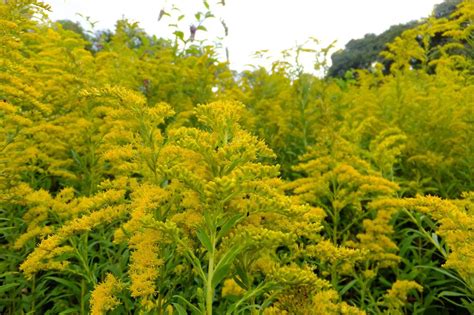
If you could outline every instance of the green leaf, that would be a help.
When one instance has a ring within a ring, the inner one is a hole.
[[[81,161],[79,156],[75,150],[71,149],[70,152],[71,150],[71,154],[73,158],[77,164],[81,165]]]
[[[73,313],[77,314],[78,310],[77,308],[71,308],[64,310],[59,313],[59,315],[68,314],[73,314]]]
[[[246,217],[242,214],[238,214],[234,216],[233,216],[222,225],[217,237],[219,239],[223,237],[239,222]]]
[[[187,315],[186,309],[182,306],[181,305],[176,303],[172,303],[174,307],[178,313],[178,315]]]
[[[7,284],[0,286],[0,293],[3,293],[21,284],[17,283],[10,283],[8,284]]]
[[[189,261],[195,267],[198,272],[199,276],[205,281],[207,277],[202,267],[200,260],[194,255],[193,251],[186,247],[185,256]]]
[[[214,273],[212,279],[212,287],[214,288],[225,278],[229,271],[231,266],[231,264],[223,264],[225,265],[221,265]]]
[[[207,31],[207,28],[203,27],[205,26],[199,25],[197,28],[197,30]]]
[[[80,291],[80,289],[78,285],[74,282],[64,279],[57,277],[51,276],[47,276],[46,279],[54,281],[63,285],[67,287],[73,292],[79,293]]]
[[[449,296],[466,296],[466,294],[458,292],[450,291],[442,291],[438,296],[438,297]]]
[[[416,268],[425,268],[434,270],[447,276],[467,286],[465,282],[460,278],[456,276],[447,270],[441,268],[428,266],[416,266]]]
[[[431,237],[434,243],[438,246],[440,246],[438,238],[438,235],[437,234],[433,232],[432,234],[431,232]]]
[[[240,305],[246,301],[252,298],[260,295],[271,289],[273,285],[272,283],[264,283],[251,290],[247,291],[240,300],[239,300],[235,303],[228,309],[226,314],[232,314],[239,313],[248,308],[248,306],[244,308],[239,308]],[[254,305],[251,305],[250,308],[254,308]]]
[[[216,268],[212,277],[212,285],[214,289],[223,279],[227,274],[233,261],[238,254],[240,253],[243,248],[241,244],[237,244],[232,247],[229,250],[221,259],[216,266]]]
[[[173,297],[183,302],[192,310],[198,314],[202,314],[202,311],[200,310],[195,306],[191,303],[185,298],[179,295],[178,295],[173,296]],[[172,304],[175,305],[175,303]]]
[[[442,253],[445,256],[447,256],[447,254],[445,250],[442,246],[439,241],[438,236],[436,233],[432,232],[431,234],[431,238],[433,242]]]
[[[182,41],[184,41],[184,33],[181,31],[175,31],[173,34],[177,37]]]
[[[213,248],[212,243],[209,237],[205,231],[201,228],[197,230],[197,236],[201,243],[206,249],[209,252],[213,252]]]
[[[235,268],[236,270],[236,275],[239,277],[234,277],[235,280],[237,284],[238,284],[245,289],[247,290],[250,288],[247,288],[247,283],[249,283],[248,274],[247,276],[248,271],[240,264],[237,264]]]
[[[348,290],[352,288],[357,281],[358,280],[353,280],[351,281],[347,284],[340,290],[339,291],[339,295],[341,295],[341,296],[347,292]]]

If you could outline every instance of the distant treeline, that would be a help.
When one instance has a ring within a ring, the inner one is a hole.
[[[406,30],[414,28],[422,24],[422,21],[412,21],[405,23],[391,26],[389,29],[378,35],[372,33],[366,34],[363,38],[350,40],[345,46],[345,48],[334,53],[331,58],[332,64],[328,71],[328,75],[334,77],[341,77],[345,75],[348,70],[355,69],[368,69],[376,62],[380,62],[384,64],[386,69],[390,68],[389,61],[380,56],[381,52],[386,49],[386,45],[402,34]],[[439,19],[444,18],[448,18],[455,10],[456,6],[462,0],[447,0],[435,6],[433,12],[433,16]],[[441,38],[433,40],[432,46],[438,46]]]

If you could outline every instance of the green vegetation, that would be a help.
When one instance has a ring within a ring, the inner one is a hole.
[[[206,21],[213,19],[212,8],[206,0],[189,35],[175,24],[173,40],[149,36],[135,23],[119,20],[113,32],[87,34],[76,24],[65,21],[54,23],[47,18],[47,6],[36,0],[13,0],[0,4],[0,281],[0,314],[473,314],[474,310],[474,2],[462,1],[448,17],[431,18],[404,31],[388,43],[382,55],[389,68],[377,62],[368,70],[357,70],[343,78],[317,77],[304,72],[299,62],[301,54],[314,54],[317,68],[327,71],[328,48],[317,50],[303,45],[286,52],[287,60],[276,61],[270,70],[259,68],[236,75],[217,55],[219,47],[193,36],[192,32],[205,32]],[[181,20],[177,9],[166,17]]]

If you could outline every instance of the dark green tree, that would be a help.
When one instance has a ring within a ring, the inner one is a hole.
[[[90,40],[90,36],[89,36],[79,22],[74,22],[70,20],[64,19],[62,20],[57,20],[56,23],[60,24],[63,29],[71,31],[80,35],[83,39]]]
[[[348,71],[352,69],[368,69],[375,62],[388,63],[379,56],[381,51],[385,49],[387,43],[391,42],[404,31],[420,24],[416,21],[412,21],[407,23],[392,26],[387,30],[379,35],[373,34],[366,34],[362,39],[354,39],[348,42],[343,50],[340,50],[336,52],[331,56],[332,64],[328,71],[328,75],[332,77],[342,77]]]
[[[455,10],[458,4],[462,2],[462,0],[445,0],[445,1],[439,4],[435,5],[434,9],[433,14],[436,18],[440,18],[449,17]]]
[[[379,35],[373,34],[366,34],[362,39],[353,39],[346,44],[344,49],[339,50],[331,56],[332,64],[327,74],[332,77],[343,77],[346,72],[352,69],[369,69],[374,62],[380,62],[385,65],[385,69],[389,69],[389,63],[380,56],[380,53],[386,48],[386,44],[392,42],[396,37],[400,35],[406,30],[416,27],[422,23],[419,21],[413,21],[406,23],[392,26],[387,30]],[[455,11],[456,7],[463,0],[446,0],[433,8],[433,16],[436,18],[449,18],[451,14]],[[449,39],[443,38],[440,33],[440,36],[435,36],[430,44],[434,47],[444,43]]]

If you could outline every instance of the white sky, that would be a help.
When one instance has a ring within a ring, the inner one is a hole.
[[[218,19],[223,18],[229,29],[229,35],[223,44],[229,48],[231,67],[237,70],[247,69],[246,64],[255,64],[256,60],[250,56],[256,51],[266,49],[276,53],[284,49],[294,47],[296,43],[302,43],[311,36],[318,38],[324,46],[337,39],[337,47],[341,48],[351,39],[363,37],[367,33],[381,33],[392,25],[406,22],[428,16],[434,6],[443,0],[278,0],[227,0],[224,7],[215,5],[216,0],[209,0],[212,12],[216,14],[215,23],[203,24],[210,30],[207,34],[198,32],[197,38],[204,36],[211,39],[224,33]],[[172,22],[170,18],[164,18],[158,23],[158,16],[161,9],[170,10],[172,4],[176,4],[187,17],[179,23],[183,31],[188,35],[189,25],[193,23],[194,13],[204,9],[200,0],[43,0],[52,6],[51,19],[70,19],[74,21],[85,22],[77,13],[87,16],[93,21],[97,21],[96,29],[113,29],[116,20],[125,17],[140,24],[148,33],[166,37],[170,36],[170,30],[167,25]]]

